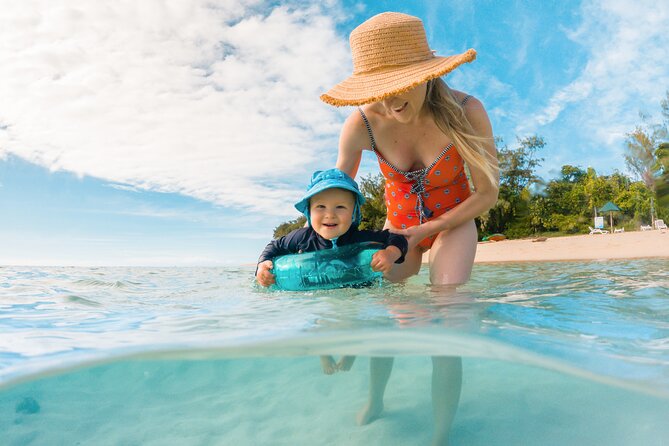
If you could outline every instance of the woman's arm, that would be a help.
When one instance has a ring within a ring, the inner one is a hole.
[[[496,183],[492,184],[480,169],[468,165],[475,190],[467,199],[453,209],[430,221],[403,231],[392,231],[408,236],[410,240],[410,248],[424,238],[442,231],[451,229],[469,221],[484,213],[496,204],[498,196],[498,184],[499,180],[497,172],[495,172]],[[477,135],[488,139],[484,146],[495,166],[497,166],[497,153],[494,143],[491,124],[483,105],[476,98],[472,98],[466,103],[465,112],[467,117]]]
[[[338,154],[336,167],[348,174],[351,178],[355,178],[361,161],[363,148],[370,146],[369,137],[363,120],[358,110],[356,110],[348,117],[344,123],[340,134]]]

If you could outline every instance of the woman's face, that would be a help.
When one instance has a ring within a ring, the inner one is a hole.
[[[387,115],[401,123],[410,123],[419,116],[425,101],[427,89],[427,83],[424,83],[404,93],[388,97],[379,103],[384,107]]]

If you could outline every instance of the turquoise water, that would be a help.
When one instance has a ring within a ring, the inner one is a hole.
[[[516,264],[500,266],[476,265],[471,282],[455,292],[428,286],[426,271],[402,285],[300,293],[268,292],[252,286],[252,268],[0,268],[0,445],[64,444],[287,445],[313,444],[392,445],[428,444],[431,436],[430,355],[463,356],[463,393],[450,438],[454,445],[667,445],[669,435],[669,260],[642,260],[625,262]],[[355,414],[367,399],[369,355],[398,356],[388,387],[383,417],[364,427],[354,425]],[[318,354],[358,354],[353,370],[326,377],[320,370]]]

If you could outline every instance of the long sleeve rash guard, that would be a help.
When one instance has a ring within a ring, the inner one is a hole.
[[[332,248],[333,245],[331,241],[322,237],[310,227],[295,230],[285,236],[270,242],[265,248],[260,256],[258,263],[269,260],[281,255],[309,252]],[[352,226],[348,231],[337,239],[337,246],[343,246],[355,243],[372,241],[381,243],[385,249],[389,245],[396,246],[401,252],[401,257],[394,263],[403,263],[408,249],[408,243],[406,237],[396,234],[391,233],[387,230],[380,231],[364,230],[359,230]]]

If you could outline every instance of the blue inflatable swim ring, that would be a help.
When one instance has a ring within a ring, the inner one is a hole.
[[[383,248],[382,244],[375,242],[362,242],[329,249],[305,253],[280,256],[274,259],[272,272],[275,276],[275,287],[281,290],[297,291],[338,288],[359,285],[371,282],[381,277],[383,273],[373,271],[370,265],[373,255],[378,251]]]

